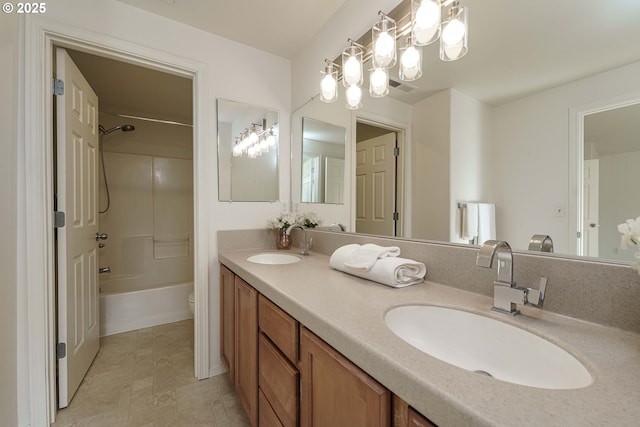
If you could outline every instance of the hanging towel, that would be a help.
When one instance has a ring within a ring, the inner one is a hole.
[[[426,267],[424,263],[408,259],[397,257],[386,257],[378,260],[370,270],[356,269],[345,266],[343,261],[348,255],[359,248],[352,245],[346,245],[336,250],[332,255],[330,259],[330,263],[331,267],[337,270],[392,287],[399,288],[423,282],[426,271]]]
[[[384,247],[374,244],[364,244],[352,252],[344,264],[348,267],[356,269],[361,269],[367,271],[371,269],[379,259],[382,259],[388,257],[396,257],[400,255],[400,249],[394,246],[390,247]]]
[[[488,240],[496,240],[496,235],[495,208],[495,204],[491,203],[480,203],[478,206],[478,243],[481,244]]]
[[[478,236],[478,203],[473,203],[467,202],[462,204],[461,215],[461,238],[464,240],[472,240]]]

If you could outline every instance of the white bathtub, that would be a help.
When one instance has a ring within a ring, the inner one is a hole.
[[[131,290],[127,285],[128,280],[114,278],[100,283],[100,335],[105,336],[119,333],[188,319],[193,317],[188,305],[188,295],[193,292],[193,283],[189,282],[160,285],[154,288]]]

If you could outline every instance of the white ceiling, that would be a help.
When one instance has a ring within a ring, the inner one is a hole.
[[[130,5],[241,43],[287,58],[291,58],[310,41],[317,32],[346,0],[169,0],[118,0]]]
[[[442,89],[453,88],[488,104],[497,105],[528,94],[640,60],[640,0],[461,0],[469,9],[469,53],[459,61],[443,62],[438,59],[438,47],[434,45],[423,47],[423,77],[409,84],[414,89],[407,93],[392,88],[391,96],[411,104]],[[287,58],[294,58],[346,0],[136,0],[119,0],[131,5]],[[94,87],[104,105],[112,112],[134,114],[146,112],[163,119],[191,122],[191,81],[131,65],[77,53],[73,57]],[[344,38],[358,39],[362,34],[353,34],[349,28],[344,28]],[[161,102],[159,96],[168,96],[171,102]],[[397,81],[397,70],[392,70],[391,75]],[[124,78],[143,74],[141,79]],[[144,105],[139,100],[151,101]]]
[[[447,88],[456,88],[466,94],[484,102],[495,105],[535,92],[640,60],[640,0],[461,0],[469,9],[469,53],[459,61],[443,62],[438,59],[438,48],[436,44],[423,48],[424,73],[422,78],[408,84],[416,89],[408,93],[392,90],[393,97],[412,104],[429,95]],[[131,5],[287,58],[294,58],[346,0],[174,0],[119,0]],[[350,28],[344,28],[344,38],[358,39],[362,34],[354,34]],[[392,70],[391,77],[397,76],[397,70]],[[266,31],[262,26],[268,24]]]

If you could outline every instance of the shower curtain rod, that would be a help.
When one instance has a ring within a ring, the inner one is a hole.
[[[193,125],[191,124],[174,121],[158,119],[146,117],[116,113],[112,113],[108,112],[100,111],[100,114],[103,114],[125,118],[136,119],[140,120],[166,124],[173,125],[188,127],[193,127]]]

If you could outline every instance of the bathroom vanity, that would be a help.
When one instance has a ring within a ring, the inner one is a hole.
[[[640,418],[640,338],[634,304],[618,308],[632,310],[617,319],[610,304],[629,295],[613,295],[620,292],[637,292],[638,281],[633,270],[622,269],[624,282],[594,294],[591,285],[578,277],[583,290],[598,300],[604,314],[592,310],[583,316],[605,316],[610,310],[610,324],[566,315],[586,307],[565,307],[563,301],[572,290],[572,282],[561,275],[576,272],[565,265],[531,266],[547,259],[528,260],[515,253],[515,279],[525,283],[545,267],[549,280],[547,308],[521,307],[522,314],[514,317],[492,312],[491,292],[495,271],[475,268],[474,258],[478,248],[443,246],[422,242],[392,241],[401,246],[403,255],[426,262],[428,282],[399,290],[348,275],[329,267],[330,252],[346,242],[389,244],[388,239],[330,233],[313,232],[315,249],[295,263],[283,265],[257,264],[246,259],[252,255],[277,251],[267,248],[242,249],[238,246],[243,237],[220,235],[221,307],[221,355],[253,426],[313,426],[336,425],[389,426],[510,426],[635,425]],[[497,320],[542,337],[571,354],[587,368],[593,381],[586,388],[550,389],[518,385],[462,369],[426,354],[396,336],[385,324],[384,315],[394,307],[417,304],[453,308]],[[296,250],[276,252],[296,256]],[[453,281],[444,285],[443,276]],[[472,282],[478,289],[466,289]],[[224,243],[233,240],[236,247]],[[258,246],[247,242],[246,248]]]

